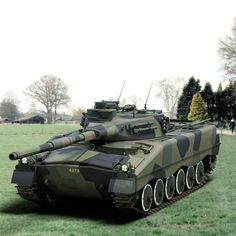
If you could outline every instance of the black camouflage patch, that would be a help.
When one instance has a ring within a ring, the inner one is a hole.
[[[179,153],[182,159],[184,158],[189,148],[190,144],[189,138],[182,135],[176,137],[178,149],[179,151]]]
[[[167,144],[169,143],[165,143],[163,151],[163,158],[164,156],[163,161],[162,167],[166,167],[166,166],[170,165],[170,164],[172,161],[172,155],[173,157],[172,151],[172,147],[169,147],[171,146]]]
[[[193,150],[195,151],[199,151],[201,139],[201,134],[200,130],[196,130],[194,133],[195,136]]]
[[[164,169],[160,166],[156,164],[155,164],[152,171],[153,177],[154,178],[160,178],[161,179],[166,177],[165,174]]]
[[[101,153],[81,162],[80,163],[80,171],[85,180],[90,181],[94,183],[97,190],[104,198],[108,198],[108,189],[110,180],[112,176],[112,170],[115,165],[119,163],[122,164],[120,165],[125,164],[129,160],[129,156],[110,154]]]
[[[40,151],[43,152],[51,149],[52,147],[53,146],[48,143],[45,143],[39,146],[40,147]]]
[[[107,199],[109,196],[108,189],[110,180],[112,177],[112,171],[110,170],[105,170],[107,169],[102,170],[97,168],[94,168],[90,166],[81,166],[80,168],[80,172],[84,179],[87,181],[93,182],[97,190],[103,198]]]
[[[102,139],[107,137],[107,131],[105,127],[101,125],[96,125],[98,126],[94,126],[86,129],[86,131],[94,131],[96,134],[96,139]]]
[[[119,163],[122,164],[127,164],[129,157],[128,156],[112,154],[100,153],[96,155],[85,160],[81,162],[80,161],[80,166],[84,166],[85,165],[92,166],[109,169],[113,169],[114,166]]]

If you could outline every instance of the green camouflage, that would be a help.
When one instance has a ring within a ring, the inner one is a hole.
[[[174,174],[176,181],[176,191],[180,192],[178,188],[186,182],[187,186],[191,184],[190,173],[187,168],[193,165],[195,172],[195,181],[200,182],[202,173],[200,162],[204,165],[204,172],[214,168],[220,144],[219,136],[216,132],[216,126],[204,122],[192,123],[173,128],[166,133],[164,116],[154,112],[150,114],[148,112],[134,118],[132,112],[117,115],[102,123],[90,124],[82,130],[76,131],[68,135],[54,138],[33,149],[13,152],[8,156],[12,160],[20,159],[12,177],[12,183],[17,184],[19,194],[23,197],[30,200],[25,193],[26,189],[39,199],[44,200],[51,200],[51,196],[97,198],[113,200],[119,197],[134,199],[132,204],[136,205],[141,200],[141,211],[150,211],[149,203],[156,194],[157,188],[153,185],[160,178],[165,184],[165,193],[168,201],[169,188],[175,186],[169,186],[167,179]],[[180,168],[185,175],[179,183],[181,177]],[[146,192],[149,187],[152,199],[148,199],[150,194]],[[105,112],[114,111],[113,107]]]

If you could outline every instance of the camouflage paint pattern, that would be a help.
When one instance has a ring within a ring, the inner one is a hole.
[[[216,156],[218,153],[220,142],[214,125],[204,124],[199,125],[195,128],[181,128],[165,134],[163,133],[161,123],[161,117],[157,115],[153,115],[140,118],[127,119],[123,118],[119,118],[93,126],[88,126],[83,132],[76,135],[50,140],[44,144],[34,149],[14,152],[9,155],[11,160],[20,159],[12,178],[12,182],[20,185],[24,185],[24,181],[30,183],[27,179],[25,172],[30,171],[35,173],[31,185],[39,187],[39,191],[49,191],[61,196],[81,197],[111,199],[115,195],[130,195],[139,191],[149,182],[158,178],[165,178],[173,174],[180,168],[186,168],[191,165],[195,165],[207,156]],[[32,157],[35,161],[25,164],[22,163],[22,158],[27,156]],[[127,165],[127,171],[122,170],[123,165]]]

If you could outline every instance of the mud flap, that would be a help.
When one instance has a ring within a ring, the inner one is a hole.
[[[21,186],[26,186],[31,187],[33,185],[35,177],[35,172],[30,170],[25,171],[24,169],[24,171],[20,170],[14,170],[12,178],[11,183],[14,183]]]

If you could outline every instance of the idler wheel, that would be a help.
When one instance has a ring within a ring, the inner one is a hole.
[[[204,174],[204,165],[202,161],[200,161],[196,166],[195,176],[196,184],[200,184],[203,180]]]
[[[162,204],[164,197],[165,193],[164,188],[164,183],[162,179],[158,179],[155,183],[154,188],[154,202],[156,206],[158,206]]]
[[[166,180],[165,185],[165,195],[167,200],[169,200],[173,197],[175,190],[175,179],[173,175],[169,176]]]
[[[193,166],[188,166],[186,173],[186,186],[189,191],[192,187],[193,187],[195,178],[195,171]]]
[[[52,204],[52,205],[57,203],[58,201],[58,196],[52,193],[46,193],[46,198],[49,203]]]
[[[185,173],[183,169],[179,169],[179,170],[176,175],[176,181],[175,185],[177,194],[181,194],[184,190],[185,186]]]
[[[150,184],[146,184],[141,193],[140,204],[141,210],[145,211],[143,212],[148,212],[151,208],[153,201],[153,190]]]

